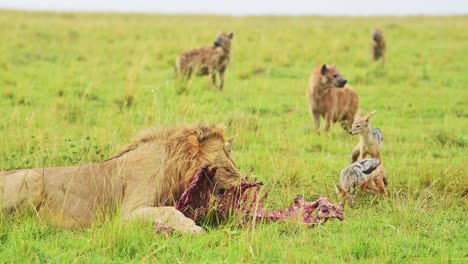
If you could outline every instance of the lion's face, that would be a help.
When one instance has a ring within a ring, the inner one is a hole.
[[[227,189],[240,184],[241,179],[241,175],[239,171],[236,167],[235,163],[231,155],[232,144],[235,139],[235,136],[225,140],[220,131],[217,133],[211,133],[209,129],[205,129],[197,135],[190,135],[187,140],[190,152],[193,158],[199,160],[197,166],[200,168],[207,166],[210,171],[215,170],[215,173],[212,184],[214,194],[219,195],[223,194]]]
[[[227,140],[223,143],[219,142],[216,145],[216,151],[215,149],[211,156],[211,161],[209,161],[210,166],[208,167],[211,169],[216,169],[216,171],[213,184],[214,188],[214,193],[217,195],[221,195],[228,189],[234,186],[239,185],[241,179],[241,175],[239,171],[236,167],[235,163],[231,155],[232,143],[235,139],[234,137]]]

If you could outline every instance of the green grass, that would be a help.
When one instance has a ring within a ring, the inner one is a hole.
[[[304,194],[307,199],[325,196],[337,202],[333,184],[339,181],[339,171],[349,163],[350,153],[360,138],[349,136],[336,124],[328,136],[314,134],[305,96],[308,78],[312,68],[323,63],[335,64],[359,94],[363,111],[378,110],[372,124],[383,131],[385,141],[382,156],[389,179],[390,200],[386,201],[371,194],[358,195],[355,209],[346,208],[345,222],[331,221],[320,227],[309,229],[289,224],[260,225],[243,230],[227,226],[209,230],[208,234],[196,237],[177,235],[170,237],[154,234],[148,225],[123,225],[116,219],[86,230],[67,231],[37,223],[32,216],[0,217],[0,261],[5,262],[171,262],[310,262],[327,263],[346,262],[389,263],[466,262],[468,258],[467,198],[468,182],[467,178],[468,78],[468,17],[352,18],[324,17],[236,17],[33,13],[0,11],[0,170],[47,166],[63,166],[99,161],[114,154],[140,130],[150,126],[203,121],[225,123],[227,135],[239,134],[233,153],[241,170],[246,173],[251,167],[269,192],[268,207],[287,206],[297,194]],[[193,78],[187,94],[176,95],[174,65],[175,56],[185,49],[211,44],[220,30],[235,32],[231,67],[226,72],[225,90],[221,92],[211,88],[209,78]],[[383,28],[387,38],[388,57],[385,69],[370,61],[370,32],[375,27]]]

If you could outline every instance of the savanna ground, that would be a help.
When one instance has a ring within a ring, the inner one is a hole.
[[[219,262],[355,262],[466,262],[468,257],[467,184],[468,73],[468,17],[354,18],[317,17],[236,17],[29,13],[1,11],[0,19],[0,170],[21,168],[72,165],[102,160],[117,152],[138,131],[150,126],[205,121],[225,123],[227,135],[239,134],[233,154],[244,173],[252,167],[269,192],[268,207],[287,207],[298,193],[310,200],[324,195],[337,203],[333,182],[339,182],[339,171],[350,162],[350,152],[359,140],[359,136],[351,137],[336,124],[328,136],[314,134],[305,96],[307,81],[312,68],[323,63],[335,64],[361,96],[361,108],[365,111],[378,110],[372,124],[382,129],[384,136],[383,160],[389,179],[389,200],[370,194],[358,195],[355,209],[346,208],[345,222],[334,220],[314,229],[283,223],[260,225],[242,230],[228,225],[208,230],[208,234],[199,236],[155,235],[150,225],[125,225],[114,219],[86,230],[66,231],[36,222],[32,216],[0,217],[0,258],[1,262]],[[224,92],[211,88],[209,78],[193,79],[186,94],[176,95],[174,65],[175,56],[185,49],[211,44],[220,30],[235,32],[231,66],[227,72]],[[375,26],[384,29],[388,44],[388,59],[384,69],[370,61],[370,33]]]

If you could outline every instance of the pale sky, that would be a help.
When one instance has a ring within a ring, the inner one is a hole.
[[[328,0],[324,1],[310,0],[195,0],[98,0],[0,0],[0,9],[40,10],[45,11],[75,11],[98,12],[126,12],[176,14],[199,14],[236,15],[349,15],[356,16],[381,15],[468,15],[468,0],[366,0]]]

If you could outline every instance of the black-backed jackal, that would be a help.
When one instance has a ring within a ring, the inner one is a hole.
[[[373,158],[369,159],[364,159],[354,163],[345,168],[341,171],[340,184],[335,184],[336,191],[341,197],[346,204],[347,202],[350,207],[353,207],[354,199],[354,195],[357,189],[360,188],[362,192],[365,192],[367,188],[368,188],[376,192],[382,192],[385,198],[387,194],[380,170],[380,160]]]

